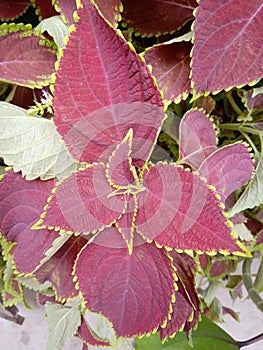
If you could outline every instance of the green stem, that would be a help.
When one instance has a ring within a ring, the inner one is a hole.
[[[241,125],[238,123],[223,123],[225,124],[221,124],[218,126],[222,129],[235,130],[235,131],[244,132],[250,133],[258,136],[262,133],[261,131],[245,125]]]
[[[230,104],[233,109],[237,114],[239,116],[241,116],[243,113],[239,107],[237,105],[232,95],[232,92],[230,91],[226,93],[226,96]]]
[[[249,296],[253,302],[262,313],[263,311],[263,301],[260,295],[256,289],[254,285],[252,280],[251,273],[250,269],[252,260],[251,258],[248,258],[244,260],[242,270],[242,277],[244,285],[247,291]]]
[[[258,292],[262,291],[263,287],[263,258],[262,256],[261,261],[256,277],[254,282],[254,286]]]

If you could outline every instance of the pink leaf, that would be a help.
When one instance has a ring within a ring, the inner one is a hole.
[[[78,254],[83,246],[87,243],[86,239],[82,237],[76,237],[72,236],[74,237],[69,238],[63,246],[45,263],[36,271],[35,275],[39,282],[43,284],[46,280],[52,282],[56,292],[56,296],[61,300],[66,300],[73,297],[78,295],[78,291],[76,291],[75,286],[72,280],[72,272],[74,264]]]
[[[216,150],[216,134],[214,129],[213,124],[209,119],[202,111],[196,110],[191,110],[185,114],[181,122],[179,132],[180,157],[183,161],[189,163],[196,170],[201,164],[210,154]]]
[[[137,230],[144,237],[155,241],[158,245],[170,247],[181,250],[196,250],[204,252],[216,251],[243,252],[239,245],[231,235],[231,229],[222,211],[222,207],[214,192],[196,175],[190,172],[171,164],[166,164],[158,163],[144,175],[144,184],[146,190],[138,194],[138,211],[135,222]]]
[[[101,346],[105,347],[108,346],[109,348],[110,344],[111,343],[103,341],[96,338],[92,331],[91,331],[84,318],[82,316],[82,321],[80,327],[78,328],[77,335],[82,341],[93,346],[97,346],[97,347]],[[87,348],[88,350],[88,347]]]
[[[102,313],[112,324],[117,336],[130,337],[152,331],[166,320],[168,314],[173,292],[173,270],[169,259],[166,255],[165,251],[159,249],[153,244],[149,244],[145,243],[133,248],[133,253],[130,255],[127,247],[122,248],[118,248],[119,244],[125,244],[117,230],[110,227],[97,236],[98,240],[93,243],[87,245],[80,254],[76,263],[75,273],[78,280],[77,284],[89,310],[98,313]],[[109,241],[116,244],[116,248],[107,246]]]
[[[100,229],[107,225],[111,225],[123,213],[125,206],[125,201],[122,195],[108,197],[112,192],[112,188],[108,182],[105,175],[105,166],[101,164],[97,164],[75,173],[64,180],[61,184],[57,186],[54,194],[51,199],[45,212],[45,217],[36,225],[40,228],[42,227],[57,228],[58,230],[74,232],[87,233]]]
[[[150,36],[151,35],[158,35],[175,31],[187,21],[193,17],[193,10],[197,5],[195,0],[172,0],[168,1],[162,0],[146,0],[142,1],[136,0],[132,1],[126,0],[122,1],[124,8],[123,16],[126,23],[137,32]]]
[[[152,72],[156,79],[160,90],[163,91],[165,100],[172,102],[186,94],[188,94],[190,90],[190,81],[189,77],[190,73],[190,51],[192,47],[191,43],[185,42],[178,43],[157,45],[145,51],[144,56],[146,63],[151,65],[153,69]]]
[[[231,193],[245,185],[252,177],[253,163],[247,147],[241,143],[236,143],[226,146],[225,146],[211,154],[200,166],[199,171],[200,175],[205,177],[210,185],[214,185],[217,191],[221,195],[223,203]]]
[[[30,1],[28,0],[13,0],[11,3],[10,0],[1,0],[0,7],[0,19],[3,20],[9,20],[18,17],[24,13],[30,5]]]
[[[217,0],[204,0],[200,2],[194,26],[194,46],[192,58],[192,76],[195,90],[199,92],[216,91],[229,88],[230,87],[244,85],[248,83],[262,78],[263,55],[262,42],[263,20],[263,7],[262,0],[255,0],[251,3],[246,0],[226,0],[218,2]]]
[[[32,31],[21,30],[19,31],[0,36],[0,42],[1,48],[0,57],[0,78],[5,81],[29,87],[34,87],[48,85],[50,81],[50,76],[54,71],[54,67],[56,60],[56,55],[55,50],[50,47],[50,43],[33,34]]]
[[[87,0],[78,13],[80,18],[75,30],[71,35],[66,49],[60,62],[55,85],[53,104],[55,115],[54,121],[65,142],[74,158],[91,163],[98,161],[106,161],[116,146],[125,136],[130,128],[133,128],[134,133],[132,158],[137,162],[143,163],[148,158],[153,146],[164,116],[162,100],[150,74],[145,65],[125,41],[101,17],[93,5]]]
[[[96,0],[96,4],[97,4],[102,14],[105,18],[107,20],[115,27],[119,26],[118,25],[119,20],[121,19],[121,15],[120,14],[122,5],[120,0]]]
[[[37,231],[31,230],[32,225],[37,221],[41,213],[54,184],[54,180],[44,181],[37,180],[31,181],[27,181],[18,174],[14,173],[11,169],[4,177],[0,185],[0,221],[1,233],[6,237],[8,241],[17,243],[13,250],[13,257],[16,267],[19,272],[24,274],[33,272],[38,265],[45,257],[45,252],[51,246],[53,241],[59,236],[58,233],[44,229]]]

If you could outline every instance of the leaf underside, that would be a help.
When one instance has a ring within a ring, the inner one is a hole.
[[[195,169],[198,169],[201,164],[210,154],[216,150],[216,134],[214,129],[213,124],[209,118],[202,111],[198,110],[191,110],[184,115],[180,124],[179,131],[179,143],[180,159],[189,164]]]
[[[263,23],[262,19],[263,13],[263,5],[261,0],[256,0],[250,3],[245,0],[241,0],[237,2],[234,0],[226,0],[219,6],[217,0],[205,0],[200,3],[196,16],[194,27],[194,45],[192,59],[192,78],[196,92],[216,91],[242,85],[261,79],[263,73],[262,69],[263,63],[263,44],[262,39]]]

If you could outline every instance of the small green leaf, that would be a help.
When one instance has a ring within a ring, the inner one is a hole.
[[[137,338],[135,348],[137,350],[202,350],[206,349],[213,350],[232,350],[239,349],[235,340],[219,327],[207,318],[204,317],[201,323],[200,322],[197,330],[193,331],[192,336],[193,346],[190,346],[187,340],[185,333],[178,332],[173,339],[169,339],[164,343],[162,344],[158,335],[152,335],[149,337],[144,337],[140,339]]]
[[[62,305],[49,302],[47,302],[45,306],[47,315],[48,323],[48,338],[46,346],[46,350],[58,350],[62,349],[65,344],[73,337],[81,323],[81,318],[80,311],[78,306],[72,307],[66,307]]]
[[[237,213],[249,208],[253,208],[263,203],[263,157],[262,155],[258,163],[253,177],[247,187],[233,207],[230,209],[229,213],[230,217],[231,217]]]
[[[28,115],[26,110],[11,104],[4,102],[0,102],[0,155],[4,158],[5,164],[13,166],[15,172],[22,171],[22,175],[28,180],[32,180],[39,177],[43,180],[50,179],[56,177],[59,179],[68,175],[77,168],[77,164],[68,152],[52,121],[41,117]]]
[[[35,29],[39,29],[41,33],[47,32],[54,40],[58,48],[62,48],[66,45],[65,44],[64,40],[68,35],[69,34],[67,25],[63,22],[60,16],[52,16],[54,17],[47,18],[41,21],[37,27]]]

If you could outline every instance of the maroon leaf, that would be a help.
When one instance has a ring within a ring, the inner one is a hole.
[[[263,23],[262,19],[263,13],[263,7],[262,0],[254,0],[252,3],[245,0],[241,0],[237,2],[234,0],[226,0],[218,2],[217,0],[204,0],[200,2],[194,26],[194,46],[192,58],[192,76],[195,90],[199,92],[216,91],[230,87],[243,85],[262,78],[262,67],[263,63],[262,40]]]
[[[97,339],[92,331],[91,331],[84,318],[82,316],[82,321],[80,326],[79,327],[77,332],[77,336],[84,342],[90,345],[99,347],[100,346],[104,347],[108,346],[109,348],[110,344],[111,343]]]
[[[86,239],[82,237],[76,237],[72,236],[74,237],[69,238],[65,244],[45,263],[36,271],[35,275],[39,282],[43,283],[46,281],[51,281],[55,289],[57,298],[60,300],[66,300],[73,297],[79,295],[72,280],[72,272],[75,260],[82,247],[87,243]]]
[[[209,272],[211,278],[220,278],[227,274],[228,273],[233,269],[233,261],[229,260],[223,260],[221,261],[214,261],[212,265]]]
[[[30,1],[28,0],[13,0],[11,3],[10,0],[1,0],[0,7],[0,19],[3,20],[9,20],[18,17],[24,13],[30,5]]]
[[[206,112],[204,113],[210,114],[212,113],[216,106],[216,103],[214,99],[209,95],[207,96],[203,95],[194,101],[193,106],[193,107],[197,108],[202,109]]]
[[[52,231],[48,231],[44,229],[37,231],[31,230],[32,225],[37,221],[41,213],[54,184],[54,180],[44,181],[37,180],[31,181],[27,181],[19,174],[15,174],[11,169],[4,177],[0,185],[0,225],[2,234],[6,237],[8,241],[17,243],[13,250],[13,257],[16,267],[19,272],[24,274],[33,272],[38,265],[45,257],[45,252],[51,246],[53,241],[58,237],[58,233]]]
[[[142,163],[148,158],[151,151],[164,116],[161,97],[146,66],[124,40],[116,34],[115,30],[108,25],[98,13],[93,5],[87,0],[78,12],[80,19],[76,25],[76,29],[71,35],[67,47],[60,62],[56,80],[53,103],[55,114],[54,120],[59,132],[62,136],[74,158],[91,163],[98,161],[106,161],[118,142],[124,138],[130,128],[133,128],[134,133],[132,158]]]
[[[58,8],[60,13],[65,17],[68,24],[70,25],[75,23],[74,19],[73,18],[73,14],[77,9],[76,2],[71,0],[56,0],[56,3],[55,3]]]
[[[35,87],[48,85],[50,81],[50,76],[54,71],[54,67],[56,60],[56,52],[50,47],[50,43],[33,34],[32,31],[24,30],[5,34],[0,30],[0,43],[1,47],[0,58],[0,79],[20,85],[31,87]]]
[[[118,25],[118,23],[121,18],[120,12],[122,7],[121,2],[120,0],[97,0],[95,1],[99,8],[103,16],[115,27],[119,26]]]
[[[202,111],[198,110],[191,110],[185,114],[181,122],[179,130],[179,142],[180,158],[185,162],[190,164],[193,168],[197,169],[201,164],[210,154],[216,150],[216,134],[214,129],[213,124],[209,119]]]
[[[133,28],[135,31],[145,35],[158,35],[170,32],[173,32],[180,28],[183,24],[193,17],[193,11],[197,4],[195,0],[172,0],[168,1],[162,0],[146,0],[142,1],[136,0],[132,1],[126,0],[122,1],[124,8],[123,17],[128,26]]]
[[[190,172],[171,164],[166,164],[158,163],[144,175],[144,185],[146,188],[145,192],[138,193],[138,212],[136,218],[136,223],[137,231],[150,240],[154,240],[157,244],[181,250],[195,250],[204,252],[219,251],[236,252],[241,253],[243,250],[231,235],[231,229],[222,211],[222,206],[215,194],[199,177]]]
[[[174,335],[176,332],[184,327],[184,330],[188,333],[189,330],[192,329],[197,322],[198,316],[200,313],[200,309],[199,300],[195,289],[195,285],[193,271],[195,268],[193,260],[185,254],[180,254],[173,252],[170,254],[173,259],[173,264],[176,268],[177,274],[179,279],[177,282],[178,289],[175,294],[175,302],[173,305],[173,311],[170,319],[169,319],[165,328],[159,328],[158,332],[159,332],[161,339],[165,339],[166,337]]]
[[[80,232],[88,233],[102,228],[113,223],[123,212],[125,208],[125,201],[123,195],[113,196],[109,196],[112,192],[112,188],[108,182],[105,175],[105,166],[98,164],[73,174],[66,179],[56,188],[55,192],[50,200],[47,208],[45,212],[45,217],[38,222],[38,228],[46,227],[51,228],[53,227],[61,231]]]
[[[127,247],[121,248],[117,248],[120,244],[125,244],[120,235],[115,228],[108,228],[96,237],[99,239],[93,243],[89,244],[83,249],[76,262],[75,273],[78,280],[77,284],[89,310],[97,313],[101,313],[109,319],[112,323],[117,336],[130,337],[146,333],[151,331],[163,323],[167,317],[173,293],[173,269],[171,265],[170,260],[166,255],[165,250],[160,250],[153,244],[143,244],[133,248],[133,253],[130,255]],[[116,248],[109,248],[108,243],[109,241],[117,246]]]
[[[247,147],[243,144],[241,142],[225,146],[211,154],[201,165],[199,169],[200,175],[205,177],[210,185],[214,185],[217,191],[221,195],[223,203],[230,194],[244,185],[251,179],[253,167],[253,163]]]
[[[33,0],[35,3],[36,8],[37,6],[38,13],[41,17],[42,18],[48,18],[53,16],[58,15],[58,14],[55,9],[53,5],[52,4],[52,0]]]
[[[154,46],[148,50],[145,51],[144,56],[146,63],[151,65],[153,69],[152,72],[156,79],[160,90],[164,92],[164,97],[167,101],[171,102],[189,93],[190,89],[190,81],[189,77],[190,73],[190,51],[192,47],[192,44],[188,42],[176,42],[171,44],[162,44]]]
[[[34,93],[36,92],[36,88],[35,90],[22,86],[13,85],[12,87],[14,94],[14,95],[11,101],[10,102],[15,105],[21,107],[25,109],[28,109],[29,107],[34,105]]]

